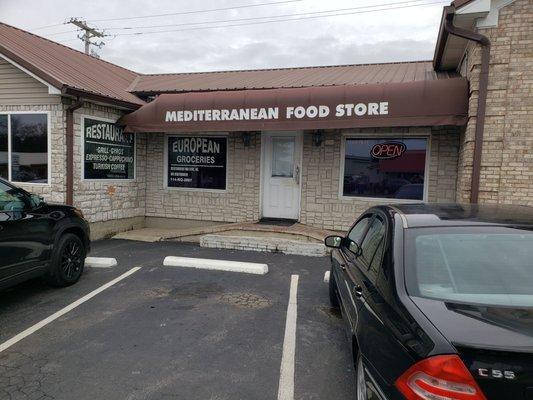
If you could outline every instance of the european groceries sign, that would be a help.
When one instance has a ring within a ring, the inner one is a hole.
[[[84,179],[114,180],[119,179],[133,179],[134,175],[135,161],[134,163],[135,151],[134,135],[130,134],[124,133],[121,127],[113,123],[89,118],[84,118],[83,128],[84,136]]]
[[[355,103],[338,104],[332,109],[326,105],[295,106],[277,107],[244,108],[222,109],[170,110],[165,111],[165,122],[232,121],[269,120],[303,120],[324,119],[333,117],[338,118],[372,116],[379,116],[388,115],[389,111],[389,102],[370,102],[353,104]]]
[[[167,186],[172,187],[225,190],[226,186],[227,150],[227,138],[223,137],[199,136],[171,136],[167,138],[168,142],[167,179]]]

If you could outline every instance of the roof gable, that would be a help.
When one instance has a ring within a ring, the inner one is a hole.
[[[3,23],[0,23],[0,53],[10,61],[19,65],[41,79],[66,93],[70,90],[95,95],[103,100],[108,99],[113,102],[117,102],[129,108],[135,108],[145,103],[140,99],[126,90],[139,74],[119,66],[87,55],[76,50]]]

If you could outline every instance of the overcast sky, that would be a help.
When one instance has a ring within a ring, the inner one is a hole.
[[[102,58],[142,73],[153,73],[247,69],[420,60],[427,60],[432,58],[444,1],[432,0],[303,0],[282,2],[278,0],[125,0],[121,1],[103,0],[78,1],[72,0],[0,0],[0,20],[80,50],[83,46],[73,25],[60,25],[72,17],[87,20],[90,25],[102,29],[111,36],[104,38],[106,45],[97,51]],[[195,11],[246,6],[260,6],[204,12]],[[274,19],[297,19],[307,19],[257,24]],[[191,11],[195,13],[154,17],[154,14],[184,13]],[[352,14],[319,18],[313,17],[340,13]],[[146,32],[141,35],[124,35],[124,33]],[[390,10],[372,12],[368,11],[385,8]],[[164,30],[173,32],[145,33]],[[240,20],[229,22],[214,21]]]

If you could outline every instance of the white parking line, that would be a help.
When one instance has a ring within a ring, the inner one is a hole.
[[[87,267],[100,268],[109,268],[113,267],[117,265],[117,261],[116,258],[94,257],[86,257],[85,262],[85,266]]]
[[[142,267],[134,267],[125,273],[107,283],[84,296],[67,306],[20,333],[0,345],[0,353],[32,334],[69,312],[83,303],[89,300],[98,294],[131,275],[139,270]]]
[[[292,275],[291,280],[289,301],[287,309],[287,313],[281,365],[280,372],[280,376],[277,400],[294,400],[294,370],[295,358],[296,336],[297,306],[297,292],[299,275]]]
[[[225,260],[182,257],[166,256],[162,265],[167,266],[173,266],[195,268],[202,269],[226,271],[247,273],[265,275],[268,271],[268,265],[266,264],[246,262],[241,262]]]

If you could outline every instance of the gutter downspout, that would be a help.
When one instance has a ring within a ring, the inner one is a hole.
[[[481,161],[486,109],[486,102],[488,87],[488,81],[490,57],[490,40],[484,35],[457,27],[453,25],[453,21],[455,14],[453,11],[446,15],[445,26],[445,31],[452,35],[460,37],[480,44],[481,48],[481,68],[479,78],[478,98],[475,133],[472,173],[471,184],[471,192],[470,203],[478,203],[480,181]]]
[[[83,106],[83,99],[78,97],[75,103],[71,104],[66,110],[66,204],[73,206],[74,178],[74,121],[73,112]]]

